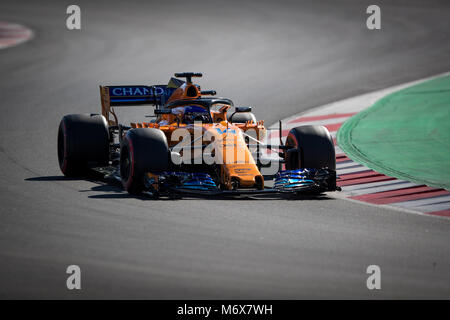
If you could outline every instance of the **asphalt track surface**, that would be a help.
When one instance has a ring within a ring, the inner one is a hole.
[[[143,84],[165,83],[174,72],[194,70],[205,74],[200,83],[204,89],[214,89],[237,104],[254,106],[257,117],[271,124],[279,119],[332,101],[440,73],[450,69],[449,3],[445,1],[376,1],[382,8],[382,31],[368,31],[365,26],[365,8],[371,3],[363,1],[244,2],[218,1],[179,3],[172,1],[161,3],[128,1],[78,2],[82,9],[82,31],[65,30],[66,2],[26,1],[0,2],[0,20],[21,23],[35,30],[35,39],[19,46],[0,51],[0,298],[396,298],[450,298],[450,220],[417,215],[349,202],[330,196],[301,200],[273,199],[213,200],[193,199],[153,201],[129,196],[118,187],[94,181],[64,179],[58,168],[56,154],[57,127],[61,116],[70,113],[91,113],[100,111],[98,84]],[[366,287],[366,267],[372,264],[380,265],[382,274],[382,290],[370,292]],[[78,264],[82,271],[82,291],[66,290],[66,266]]]

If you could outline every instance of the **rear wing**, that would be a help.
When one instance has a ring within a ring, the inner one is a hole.
[[[102,114],[107,120],[109,125],[118,125],[117,117],[112,106],[127,106],[146,105],[163,106],[177,88],[177,86],[171,85],[169,82],[169,85],[161,85],[147,86],[141,85],[119,86],[100,86],[100,91],[102,110]],[[110,120],[110,114],[115,118]]]

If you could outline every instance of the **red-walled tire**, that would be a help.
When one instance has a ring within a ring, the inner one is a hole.
[[[149,172],[163,171],[169,169],[169,150],[166,137],[162,131],[154,128],[138,128],[129,130],[122,141],[120,159],[120,170],[122,183],[125,190],[131,194],[140,194],[144,189],[144,175]]]
[[[109,133],[106,120],[102,115],[86,114],[74,114],[64,116],[59,124],[57,146],[59,166],[63,174],[67,176],[78,176],[86,174],[91,166],[104,166],[108,164],[109,158]]]

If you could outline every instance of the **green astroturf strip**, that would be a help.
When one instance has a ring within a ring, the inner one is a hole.
[[[399,91],[389,95],[378,101],[374,105],[349,119],[341,127],[337,134],[338,144],[350,158],[384,174],[398,178],[450,190],[450,76],[444,76]]]

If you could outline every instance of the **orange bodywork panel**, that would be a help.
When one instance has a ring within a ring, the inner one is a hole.
[[[236,180],[241,188],[264,188],[264,180],[247,145],[246,134],[252,132],[251,136],[260,141],[266,136],[266,129],[263,121],[234,124],[227,121],[227,112],[232,106],[224,105],[218,110],[210,112],[213,123],[193,124],[184,124],[180,113],[159,114],[155,122],[130,123],[131,128],[157,128],[165,133],[170,148],[181,148],[180,155],[183,156],[183,147],[191,147],[191,142],[194,142],[194,149],[190,148],[191,159],[195,159],[195,142],[201,151],[206,147],[205,154],[201,154],[203,162],[207,154],[219,168],[220,180],[222,185],[227,189],[233,189],[233,184]],[[182,100],[188,102],[192,100],[201,98],[201,92],[199,87],[191,83],[185,83],[176,89],[167,101],[166,106],[172,102]],[[110,103],[109,90],[107,86],[100,86],[102,113],[109,125],[118,125],[117,117]],[[183,129],[190,133],[191,140],[183,144],[183,140],[173,133],[178,129]],[[196,142],[196,136],[201,135],[201,139]]]

